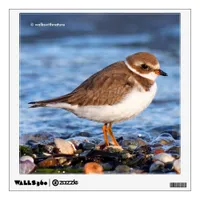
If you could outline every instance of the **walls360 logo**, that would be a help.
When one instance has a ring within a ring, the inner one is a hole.
[[[14,181],[16,185],[25,186],[43,186],[41,185],[47,186],[48,182],[47,184],[47,181],[39,180],[41,181],[31,180],[14,180]]]

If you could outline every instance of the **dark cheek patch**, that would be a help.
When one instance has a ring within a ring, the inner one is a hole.
[[[138,66],[134,66],[133,64],[132,68],[134,69],[138,72],[142,74],[147,74],[154,71],[155,70],[149,69],[151,68],[147,69],[142,69],[142,68]]]

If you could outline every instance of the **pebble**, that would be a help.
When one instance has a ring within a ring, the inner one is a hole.
[[[132,151],[136,149],[138,146],[139,145],[130,144],[132,145],[128,145],[128,150]]]
[[[73,137],[67,140],[70,141],[76,146],[78,146],[82,143],[88,142],[91,143],[98,144],[102,139],[103,138],[93,137],[89,137],[79,136],[75,136],[77,137]]]
[[[36,145],[33,143],[42,143],[46,142],[45,143],[49,141],[52,137],[52,135],[47,133],[38,133],[34,134],[23,134],[20,138],[20,144],[27,144],[29,141],[30,145]]]
[[[123,151],[122,147],[120,146],[108,146],[104,148],[104,150],[110,153],[117,153]]]
[[[108,162],[109,163],[101,163],[101,167],[102,166],[104,171],[109,171],[113,169],[113,165],[112,164]]]
[[[89,150],[94,149],[96,145],[94,143],[86,142],[85,143],[81,143],[79,146],[79,148],[85,150]]]
[[[143,139],[139,138],[136,139],[136,140],[138,144],[138,146],[146,146],[147,144]]]
[[[62,153],[68,155],[73,155],[76,151],[76,149],[73,143],[72,142],[57,138],[55,138],[54,141],[55,143],[57,148],[59,149],[60,153]]]
[[[20,161],[19,166],[19,170],[20,174],[28,174],[32,172],[33,172],[33,171],[36,167],[36,165],[32,162],[30,160],[26,160],[24,161]]]
[[[102,174],[103,172],[103,167],[99,164],[95,162],[88,162],[90,163],[86,163],[84,166],[84,173],[89,174]]]
[[[26,145],[33,147],[37,145],[38,143],[36,141],[32,140],[28,140],[26,143]]]
[[[157,149],[155,149],[154,152],[154,154],[157,154],[164,153],[164,150],[161,148]]]
[[[53,153],[54,147],[53,145],[45,145],[44,147],[44,151],[46,151],[46,153]]]
[[[59,163],[57,159],[53,158],[49,158],[47,159],[42,161],[37,165],[40,167],[53,167],[58,165]]]
[[[51,154],[44,152],[41,154],[44,156],[51,156]]]
[[[147,142],[151,141],[151,137],[149,133],[145,131],[141,131],[141,129],[137,135],[137,137],[143,139],[143,141],[149,141]]]
[[[181,161],[182,160],[178,159],[174,161],[173,166],[175,171],[179,174],[181,173]]]
[[[154,155],[153,160],[155,161],[159,160],[157,161],[160,161],[164,163],[173,162],[175,158],[170,155],[171,154],[165,153],[162,153]]]
[[[63,157],[58,157],[55,159],[57,159],[60,165],[61,165],[67,161],[67,158]]]
[[[33,157],[29,156],[22,156],[20,159],[21,162],[23,162],[27,160],[28,160],[33,163],[34,163],[34,161]]]
[[[126,165],[119,165],[115,168],[115,172],[118,173],[130,173],[131,172],[131,168]]]
[[[143,174],[144,172],[144,170],[138,169],[133,169],[132,172],[134,174]]]
[[[83,157],[87,157],[87,156],[90,152],[90,150],[87,150],[81,153],[80,154],[81,158],[83,155]]]
[[[128,159],[132,157],[132,155],[128,152],[123,152],[121,155],[122,159]]]
[[[155,139],[152,143],[153,144],[170,145],[175,144],[175,140],[174,139],[170,134],[166,133],[165,133],[163,134],[162,134]]]
[[[165,169],[169,171],[172,171],[173,169],[173,162],[169,162],[165,164]]]
[[[180,154],[180,146],[174,146],[172,147],[171,147],[165,151],[168,153],[175,154]]]
[[[136,154],[141,154],[145,155],[150,154],[152,150],[151,151],[151,147],[148,145],[144,146],[139,146],[135,151],[138,153]]]
[[[165,166],[163,162],[159,161],[156,161],[150,166],[149,171],[150,173],[155,172],[162,172],[164,170],[164,166]]]
[[[148,144],[144,141],[144,140],[140,138],[135,138],[137,139],[127,140],[123,140],[122,143],[122,147],[127,147],[127,146],[131,148],[131,149],[135,149],[140,146],[144,146]]]
[[[169,130],[165,130],[165,131],[161,133],[169,133],[175,140],[179,140],[180,138],[180,133],[178,131],[171,129],[167,129]]]

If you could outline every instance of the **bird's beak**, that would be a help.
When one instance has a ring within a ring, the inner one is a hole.
[[[154,71],[155,73],[155,74],[164,76],[168,76],[168,74],[163,71],[159,69]]]

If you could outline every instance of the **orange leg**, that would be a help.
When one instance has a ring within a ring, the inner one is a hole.
[[[109,133],[113,142],[115,146],[120,146],[116,140],[112,131],[112,123],[109,123],[108,129],[108,133]]]
[[[105,123],[102,128],[104,134],[104,138],[106,146],[109,146],[109,142],[107,132],[107,123]]]

